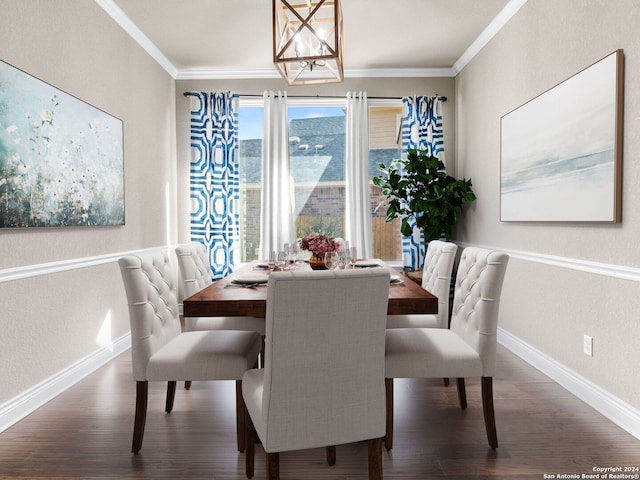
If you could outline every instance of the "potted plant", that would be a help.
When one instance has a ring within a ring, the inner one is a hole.
[[[334,238],[330,237],[323,233],[313,232],[299,240],[299,249],[310,251],[311,255],[309,259],[309,265],[314,270],[322,270],[326,268],[325,266],[324,257],[326,253],[338,251],[339,245]]]
[[[406,236],[412,235],[411,217],[415,220],[416,226],[423,231],[425,242],[441,238],[450,239],[454,227],[465,204],[473,202],[477,197],[472,190],[472,181],[464,179],[459,180],[447,174],[443,162],[438,158],[423,150],[408,150],[406,159],[394,161],[388,168],[383,164],[379,164],[382,174],[373,178],[373,184],[381,188],[387,204],[386,221],[389,222],[398,217],[402,218],[401,233]]]

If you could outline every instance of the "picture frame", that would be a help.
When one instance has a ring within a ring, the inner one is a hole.
[[[500,220],[504,222],[575,222],[618,223],[622,221],[622,194],[621,190],[622,164],[624,61],[623,49],[619,49],[519,107],[501,117],[501,153]]]
[[[124,197],[124,164],[123,121],[5,62],[0,60],[0,228],[116,226],[125,224]]]

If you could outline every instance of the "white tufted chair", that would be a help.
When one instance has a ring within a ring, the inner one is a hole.
[[[203,244],[197,242],[186,245],[180,245],[175,249],[181,277],[181,281],[184,297],[186,298],[196,293],[212,283],[212,276],[206,249]],[[265,330],[265,318],[249,317],[186,317],[185,322],[185,331],[208,330],[238,330],[255,331],[264,336]]]
[[[188,298],[212,283],[212,275],[206,248],[201,242],[177,246],[175,251],[180,273],[181,282],[184,298]],[[185,317],[185,331],[210,330],[238,330],[258,332],[263,338],[265,331],[265,322],[264,318],[244,316],[232,317]],[[185,388],[190,388],[190,382],[186,382]]]
[[[335,461],[335,445],[369,440],[369,478],[382,478],[381,438],[385,431],[384,344],[390,276],[383,268],[350,270],[273,272],[268,282],[266,325],[266,368],[249,370],[243,377],[243,394],[248,414],[246,459],[247,477],[253,477],[255,448],[253,423],[267,455],[268,479],[278,478],[279,452],[327,447],[327,461],[331,466]]]
[[[244,411],[241,392],[241,379],[245,371],[255,366],[261,343],[259,334],[254,332],[230,331],[205,331],[181,333],[177,299],[177,286],[167,252],[155,251],[122,257],[119,262],[129,307],[133,377],[137,384],[136,403],[132,452],[137,455],[142,445],[146,416],[149,381],[168,381],[165,411],[169,414],[173,407],[177,380],[191,379],[196,380],[236,380],[237,437],[238,449],[243,452],[245,446]]]
[[[490,447],[494,450],[498,446],[493,403],[492,380],[495,371],[498,315],[501,290],[509,256],[505,253],[472,247],[463,249],[457,272],[450,329],[416,328],[387,330],[386,344],[387,430],[384,446],[390,451],[393,443],[393,378],[429,378],[454,377],[458,379],[458,393],[461,409],[467,407],[464,377],[481,377],[484,418]]]
[[[438,314],[423,314],[393,315],[388,317],[387,324],[387,329],[404,328],[449,328],[449,300],[452,272],[456,254],[458,248],[455,243],[433,240],[428,243],[421,286],[438,298]]]

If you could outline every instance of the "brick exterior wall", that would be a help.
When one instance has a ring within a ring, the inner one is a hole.
[[[298,186],[295,191],[296,203],[296,213],[301,218],[298,222],[306,225],[308,230],[295,232],[299,237],[308,233],[312,229],[323,229],[330,235],[344,237],[344,203],[345,189],[343,183],[324,182],[319,184],[307,186]],[[246,186],[244,198],[243,233],[242,238],[245,243],[242,249],[246,253],[242,261],[249,261],[258,259],[260,220],[260,186],[255,184]],[[393,236],[399,229],[396,222],[389,224],[385,223],[386,213],[386,208],[383,204],[376,212],[377,207],[383,198],[379,187],[371,185],[371,197],[370,206],[372,214],[374,239],[374,257],[390,260],[396,260],[401,258],[400,240],[398,236],[398,244],[385,247],[376,245],[376,238]],[[377,232],[382,229],[388,229],[387,233]]]

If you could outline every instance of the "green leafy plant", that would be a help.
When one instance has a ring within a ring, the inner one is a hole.
[[[379,164],[382,174],[373,178],[374,185],[380,187],[387,203],[386,221],[390,222],[398,217],[402,219],[401,230],[403,235],[408,236],[412,234],[411,218],[415,219],[417,227],[423,230],[425,241],[443,238],[450,239],[454,227],[465,204],[475,201],[476,197],[472,189],[472,181],[464,179],[459,180],[447,174],[443,161],[423,150],[408,150],[406,159],[398,160],[387,166]]]

